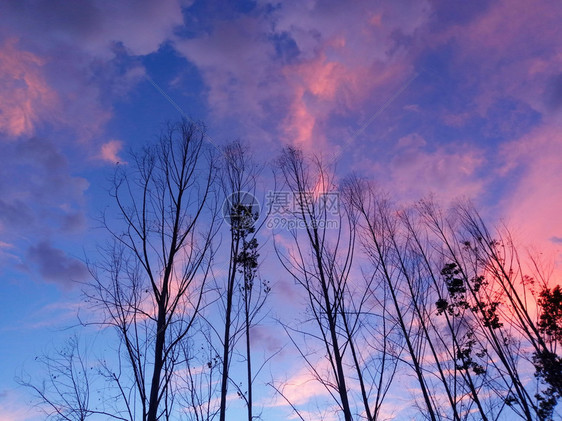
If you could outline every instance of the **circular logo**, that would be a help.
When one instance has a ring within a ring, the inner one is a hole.
[[[244,230],[251,230],[259,217],[260,211],[260,203],[252,193],[242,191],[238,191],[231,194],[226,198],[223,204],[222,209],[223,218],[233,229]]]

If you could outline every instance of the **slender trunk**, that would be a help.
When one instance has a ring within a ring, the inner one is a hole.
[[[160,388],[160,383],[161,375],[164,363],[163,358],[163,353],[165,342],[165,324],[166,312],[165,307],[166,301],[162,295],[158,309],[157,330],[155,347],[154,366],[151,384],[149,403],[149,407],[147,417],[147,421],[156,421],[160,397],[159,398]]]
[[[439,293],[439,286],[427,254],[420,241],[420,239],[416,233],[413,226],[408,218],[405,218],[404,220],[414,242],[428,272],[436,292],[439,294],[438,298],[440,299],[443,297]],[[478,394],[470,373],[470,368],[467,368],[464,372],[464,377],[466,380],[473,400],[476,404],[483,421],[488,421],[488,417],[478,396]],[[454,325],[447,312],[444,312],[445,319],[453,342],[453,347],[456,351],[458,355],[462,355],[461,348],[454,327]],[[463,357],[463,364],[465,362]],[[456,381],[455,383],[455,389],[456,387]]]
[[[253,399],[251,355],[250,332],[250,306],[254,275],[252,271],[251,263],[247,260],[248,257],[246,253],[246,258],[243,263],[243,276],[244,280],[243,291],[244,305],[245,327],[246,363],[248,388],[247,405],[248,421],[252,421],[253,417]],[[243,247],[244,251],[247,251],[247,246],[246,237],[243,235]]]
[[[487,337],[510,378],[518,396],[518,401],[524,413],[527,420],[532,420],[530,404],[532,405],[527,392],[519,377],[518,373],[512,366],[509,361],[508,350],[504,350],[504,340],[503,335],[498,336],[496,330],[491,322],[489,315],[483,310],[485,303],[483,303],[469,281],[470,278],[458,256],[438,221],[432,219],[435,228],[443,240],[446,247],[453,261],[458,267],[463,280],[472,298],[477,305],[478,311],[484,321],[485,328],[484,333],[488,332]]]
[[[250,319],[249,308],[248,295],[246,295],[245,306],[245,319],[246,327],[245,325],[246,343],[247,369],[248,387],[248,395],[247,399],[248,413],[248,421],[252,421],[253,417],[253,410],[252,377],[251,355],[250,332]],[[250,294],[247,290],[245,294]]]
[[[386,265],[386,258],[379,242],[377,238],[375,229],[370,222],[367,214],[361,209],[362,213],[366,220],[370,236],[376,251],[376,254],[379,258],[384,277],[388,285],[389,289],[398,319],[399,324],[404,336],[408,350],[414,366],[414,370],[416,374],[429,415],[430,419],[433,421],[437,421],[437,418],[429,392],[427,389],[422,369],[417,357],[404,320],[401,307],[396,294],[396,287],[393,285],[391,276]]]
[[[342,312],[342,317],[348,339],[351,352],[360,385],[361,394],[366,415],[367,421],[373,421],[373,416],[371,415],[371,411],[369,403],[363,375],[357,354],[355,344],[353,340],[352,333],[347,320],[347,316]]]
[[[397,255],[401,270],[405,278],[410,296],[410,300],[413,305],[414,312],[423,331],[424,339],[430,348],[431,354],[436,365],[439,375],[439,377],[443,385],[453,413],[453,419],[456,421],[460,421],[460,417],[458,413],[456,400],[454,394],[452,394],[449,386],[435,346],[429,332],[426,322],[426,318],[424,313],[420,307],[418,302],[417,295],[418,295],[414,289],[413,280],[406,266],[402,252],[400,250],[395,238],[392,235],[392,243]]]
[[[423,397],[426,404],[430,419],[433,421],[437,421],[437,419],[429,393],[426,386],[421,366],[416,355],[413,345],[409,337],[409,333],[404,321],[401,308],[396,295],[394,287],[389,276],[385,276],[387,280],[395,309],[397,313],[399,324],[403,333],[413,365],[421,388]]]
[[[336,378],[338,390],[345,421],[352,421],[351,411],[348,396],[347,389],[343,367],[343,358],[340,350],[337,332],[337,309],[333,310],[333,303],[331,303],[328,288],[328,284],[326,277],[322,260],[322,252],[320,242],[318,235],[317,229],[313,229],[313,246],[316,257],[316,263],[319,271],[319,275],[326,312],[332,343],[332,347],[336,368]]]
[[[339,347],[336,329],[336,322],[333,314],[331,312],[327,314],[334,355],[337,373],[337,380],[338,392],[340,396],[342,408],[344,413],[344,419],[347,421],[352,421],[352,419],[345,378],[343,367],[343,359]],[[329,304],[327,298],[325,304]]]
[[[233,231],[233,242],[231,250],[231,259],[227,289],[227,299],[225,319],[225,325],[222,362],[221,393],[220,404],[219,421],[226,421],[226,403],[228,387],[229,368],[230,358],[232,308],[234,291],[234,285],[235,281],[238,255],[239,239]]]

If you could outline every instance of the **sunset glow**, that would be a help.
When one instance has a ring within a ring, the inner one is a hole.
[[[217,387],[221,346],[221,322],[228,309],[219,294],[231,267],[229,241],[234,230],[223,219],[222,197],[228,177],[222,173],[212,174],[213,187],[205,191],[205,169],[224,166],[225,145],[238,139],[252,152],[259,173],[243,186],[262,204],[256,224],[259,260],[253,285],[268,298],[247,335],[236,337],[232,376],[244,375],[245,345],[252,346],[255,418],[270,421],[298,419],[295,408],[308,420],[345,420],[334,398],[337,380],[331,371],[335,358],[312,340],[328,335],[312,328],[314,300],[305,295],[301,286],[322,276],[305,265],[314,263],[302,241],[314,238],[305,229],[289,182],[283,178],[282,150],[300,150],[305,163],[321,163],[322,177],[311,164],[308,191],[316,201],[329,194],[338,194],[336,229],[322,237],[322,247],[336,247],[323,257],[332,277],[349,276],[349,312],[362,310],[375,320],[366,332],[389,338],[398,373],[378,411],[380,419],[419,419],[423,400],[415,375],[406,370],[416,365],[400,340],[394,306],[376,314],[383,300],[392,301],[384,283],[368,285],[381,295],[358,299],[356,294],[380,268],[364,243],[368,232],[359,217],[343,226],[352,206],[345,207],[339,188],[354,177],[370,180],[387,198],[394,219],[428,196],[448,219],[453,204],[472,203],[489,227],[507,227],[528,273],[541,269],[546,286],[562,283],[562,2],[546,0],[480,0],[476,1],[404,0],[390,2],[313,0],[296,2],[171,0],[54,2],[7,0],[0,4],[0,301],[3,316],[0,361],[0,421],[35,421],[45,419],[21,379],[40,382],[46,373],[37,361],[58,349],[73,333],[81,337],[96,370],[126,349],[95,300],[82,295],[110,242],[116,241],[140,260],[125,267],[136,309],[120,318],[149,324],[158,319],[158,309],[146,267],[164,268],[170,255],[163,251],[178,238],[166,234],[175,224],[155,222],[178,202],[150,202],[153,220],[131,219],[145,227],[135,231],[116,205],[114,185],[131,195],[118,204],[124,214],[143,208],[129,198],[162,198],[174,190],[160,178],[147,188],[137,181],[149,173],[171,175],[164,165],[139,158],[160,140],[175,121],[194,122],[198,134],[205,128],[200,163],[181,203],[196,209],[201,196],[210,201],[198,211],[212,243],[201,261],[208,271],[194,275],[194,282],[183,289],[204,291],[200,302],[180,298],[176,307],[191,317],[200,304],[207,326],[188,341],[199,354],[173,350],[179,362],[193,358],[195,376],[209,369],[208,383]],[[167,295],[178,296],[183,265],[199,252],[206,230],[196,227],[176,263]],[[429,246],[437,275],[453,253],[437,240],[434,226],[419,236]],[[230,420],[244,419],[246,394],[234,380],[228,394]],[[377,365],[378,346],[361,333],[359,353]],[[398,240],[411,245],[406,226],[396,222],[373,229],[397,233]],[[152,235],[160,240],[134,250],[122,240]],[[271,212],[273,190],[291,212]],[[355,372],[346,386],[358,397],[362,391]],[[163,288],[164,270],[154,269],[155,289]],[[188,212],[180,216],[178,225],[190,226],[195,218]],[[349,257],[340,250],[347,241],[358,244]],[[173,329],[190,323],[172,318],[165,322]],[[376,324],[386,316],[396,322],[393,328]],[[343,341],[348,367],[352,367],[349,344]],[[536,382],[530,361],[525,382]],[[455,351],[440,351],[439,357],[448,362]],[[435,392],[435,401],[447,404],[447,395]],[[536,320],[537,301],[527,304]],[[476,257],[472,267],[487,273]],[[358,408],[354,419],[368,419]],[[214,337],[213,348],[200,339]],[[461,244],[456,253],[470,253]],[[407,282],[399,276],[388,282]],[[249,287],[237,284],[237,293]]]

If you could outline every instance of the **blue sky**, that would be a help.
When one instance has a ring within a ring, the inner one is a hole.
[[[116,162],[127,166],[128,152],[155,140],[166,122],[182,118],[177,108],[153,85],[157,85],[187,116],[208,125],[209,141],[219,145],[239,137],[249,144],[258,158],[268,162],[287,144],[337,160],[340,176],[352,171],[375,180],[399,200],[410,201],[432,192],[443,201],[469,196],[490,219],[507,221],[519,241],[532,250],[540,250],[556,272],[560,270],[562,235],[562,5],[555,1],[512,0],[457,2],[442,0],[380,2],[360,1],[229,2],[213,1],[83,1],[7,1],[0,4],[0,305],[2,313],[0,355],[0,420],[30,420],[25,393],[13,380],[40,353],[69,335],[63,328],[75,323],[80,307],[80,288],[75,284],[89,277],[82,259],[95,257],[95,246],[105,238],[95,219],[110,203],[106,190]]]

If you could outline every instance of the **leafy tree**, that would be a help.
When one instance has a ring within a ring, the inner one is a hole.
[[[221,421],[226,420],[227,408],[227,394],[230,382],[236,387],[238,396],[246,402],[248,421],[253,420],[253,390],[254,376],[252,370],[251,345],[251,328],[264,305],[270,290],[269,284],[263,280],[260,285],[255,285],[259,263],[258,242],[256,235],[258,230],[259,204],[255,198],[256,188],[256,179],[259,173],[259,168],[240,141],[229,143],[223,150],[222,175],[222,187],[225,198],[223,209],[230,228],[230,255],[226,286],[221,289],[221,299],[224,304],[224,330],[221,335],[222,341],[221,387],[219,417]],[[231,382],[230,369],[236,344],[242,336],[244,340],[244,358],[246,362],[246,391],[242,390],[240,382]]]

